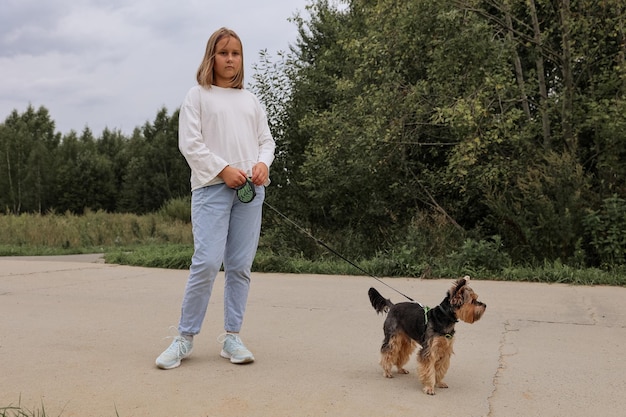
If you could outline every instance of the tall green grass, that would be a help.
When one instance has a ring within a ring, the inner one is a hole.
[[[610,269],[576,268],[558,261],[546,262],[542,265],[513,265],[510,257],[502,251],[499,237],[478,241],[466,239],[444,227],[437,227],[425,219],[419,221],[406,232],[405,238],[386,250],[366,258],[344,252],[348,247],[335,248],[361,268],[356,268],[295,229],[283,228],[280,233],[272,232],[262,234],[253,270],[261,272],[306,273],[342,275],[372,275],[380,277],[454,278],[468,274],[475,279],[481,279],[600,285],[626,286],[626,266],[620,266]],[[84,253],[104,253],[106,263],[176,269],[188,269],[193,252],[193,238],[188,216],[187,203],[178,203],[154,214],[143,215],[91,212],[78,216],[68,213],[61,215],[53,213],[47,214],[0,215],[0,256],[23,255],[46,255]],[[300,244],[285,247],[285,236],[290,235],[291,240]],[[366,242],[354,239],[346,244],[353,247]],[[298,251],[299,247],[306,248],[308,254]]]
[[[190,223],[171,218],[160,213],[144,215],[106,213],[101,211],[88,212],[80,216],[69,213],[61,215],[53,213],[45,214],[0,215],[0,255],[32,254],[41,251],[41,253],[80,253],[110,250],[111,248],[151,244],[184,244],[191,245],[193,242]]]

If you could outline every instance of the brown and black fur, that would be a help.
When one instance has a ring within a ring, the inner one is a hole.
[[[418,344],[422,347],[418,354],[419,374],[425,394],[435,395],[435,388],[447,388],[447,384],[443,381],[449,367],[453,348],[455,325],[459,320],[470,323],[480,320],[487,306],[478,300],[478,296],[468,285],[469,277],[467,276],[454,282],[443,301],[436,307],[428,310],[418,303],[406,302],[395,304],[384,298],[375,288],[370,288],[368,292],[371,304],[378,313],[387,313],[383,328],[385,336],[381,348],[381,363],[384,377],[393,378],[391,371],[394,364],[401,375],[409,372],[403,368]]]

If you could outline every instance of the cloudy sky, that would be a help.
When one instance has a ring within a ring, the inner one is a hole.
[[[134,128],[154,119],[158,110],[165,106],[171,114],[180,104],[187,90],[195,84],[195,74],[210,34],[219,27],[226,26],[236,31],[242,39],[246,66],[246,83],[252,82],[252,64],[258,61],[259,51],[265,49],[274,57],[277,51],[286,51],[297,38],[296,25],[288,20],[297,13],[307,17],[307,0],[0,0],[0,124],[15,109],[21,114],[30,105],[48,109],[58,131],[65,134],[72,129],[80,133],[87,125],[97,137],[105,127],[130,134]]]

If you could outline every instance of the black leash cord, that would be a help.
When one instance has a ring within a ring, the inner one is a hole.
[[[268,203],[264,199],[264,204],[271,209],[281,217],[290,223],[317,243],[332,253],[345,261],[360,271],[371,277],[377,281],[391,289],[409,300],[414,302],[414,300],[381,280],[381,279],[370,273],[365,270],[339,253],[335,250],[319,239],[314,236],[309,232],[289,218],[282,213],[277,209]]]

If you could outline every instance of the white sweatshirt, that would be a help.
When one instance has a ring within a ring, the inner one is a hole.
[[[253,165],[262,161],[269,168],[274,159],[275,143],[270,132],[265,112],[255,95],[247,90],[214,86],[207,88],[197,85],[189,90],[180,109],[179,122],[179,148],[191,169],[191,190],[224,182],[218,175],[227,165],[241,169],[251,176]],[[265,185],[269,185],[269,178]]]

